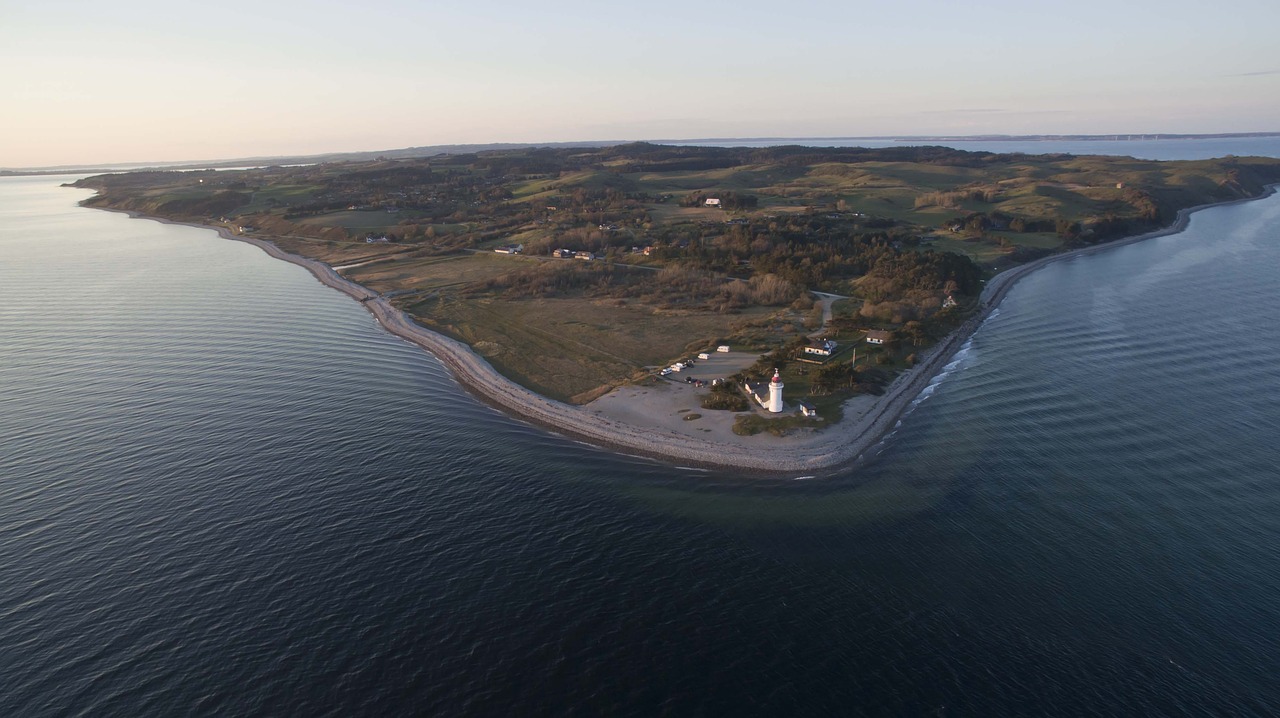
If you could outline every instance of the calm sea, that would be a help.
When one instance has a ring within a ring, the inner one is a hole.
[[[817,479],[764,480],[682,469],[600,451],[514,421],[470,399],[431,356],[382,332],[362,308],[297,268],[207,232],[75,207],[84,193],[46,177],[0,179],[0,716],[224,714],[279,715],[1273,715],[1280,711],[1280,327],[1280,197],[1196,214],[1188,232],[1052,266],[1025,279],[862,471]]]
[[[1132,135],[1117,135],[1115,140],[1079,140],[931,141],[838,139],[822,140],[731,140],[720,142],[673,142],[669,144],[693,146],[750,147],[768,147],[783,144],[802,144],[826,147],[896,147],[918,145],[946,146],[969,151],[982,151],[998,153],[1023,153],[1032,154],[1067,153],[1081,155],[1117,155],[1154,160],[1183,160],[1216,158],[1230,155],[1280,157],[1280,137],[1248,137],[1242,138],[1158,140]]]

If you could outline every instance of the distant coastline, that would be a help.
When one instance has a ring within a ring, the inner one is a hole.
[[[508,149],[555,147],[608,147],[638,140],[585,140],[577,141],[429,145],[389,150],[326,153],[311,155],[263,156],[216,160],[192,160],[76,166],[72,165],[0,168],[0,176],[63,175],[142,170],[177,171],[199,169],[224,169],[251,165],[260,166],[372,160],[376,158],[401,159]],[[864,141],[913,144],[936,142],[1099,142],[1246,139],[1280,137],[1280,131],[1189,134],[1163,133],[1126,133],[1058,135],[1045,134],[1025,135],[992,134],[976,135],[886,135],[864,136],[678,138],[639,140],[656,144],[691,145],[742,143],[809,146],[814,143]]]
[[[937,135],[898,137],[893,139],[901,141],[991,142],[1014,141],[1087,141],[1106,142],[1145,141],[1243,139],[1280,137],[1280,132],[1251,132],[1247,133],[1180,134],[1166,133],[1121,133],[1099,134],[1056,134],[1010,135],[997,134],[987,135]]]
[[[175,221],[131,211],[107,209],[134,217],[213,230],[223,238],[253,244],[271,256],[306,268],[322,283],[360,301],[386,331],[423,348],[440,360],[463,387],[486,403],[519,418],[605,448],[685,465],[766,474],[789,474],[827,470],[856,463],[888,433],[926,387],[940,374],[1020,279],[1053,262],[1091,254],[1183,231],[1195,211],[1261,199],[1273,195],[1278,185],[1272,184],[1256,197],[1206,204],[1179,210],[1174,223],[1164,228],[1043,258],[999,273],[985,285],[978,312],[933,347],[915,366],[898,377],[871,410],[855,421],[844,421],[822,431],[819,440],[793,447],[775,444],[754,449],[634,426],[604,418],[588,410],[546,398],[504,377],[467,345],[421,326],[374,291],[345,278],[326,263],[286,252],[270,241],[235,234],[223,227]]]
[[[1263,138],[1280,137],[1280,131],[1189,134],[1159,133],[1057,134],[1039,134],[925,135],[826,136],[818,137],[736,137],[681,139],[657,139],[648,141],[658,144],[693,144],[745,142],[775,142],[781,144],[803,144],[811,142],[854,141],[864,140],[912,143],[921,142],[983,142],[1026,141],[1094,141],[1103,142],[1149,140],[1199,140]]]

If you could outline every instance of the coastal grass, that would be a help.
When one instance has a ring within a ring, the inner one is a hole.
[[[816,429],[826,425],[824,421],[796,414],[792,415],[784,415],[777,418],[767,418],[757,413],[753,413],[738,415],[732,428],[733,433],[743,436],[750,436],[765,432],[780,437],[786,436],[800,429],[812,428]]]
[[[412,291],[426,293],[438,291],[449,288],[458,288],[487,280],[509,271],[521,258],[491,253],[465,253],[456,255],[407,257],[391,263],[382,263],[353,268],[345,273],[348,278],[381,293]]]
[[[345,265],[385,257],[394,252],[407,252],[409,248],[399,248],[389,251],[388,245],[349,241],[332,240],[293,236],[272,236],[268,238],[280,248],[291,253],[320,260],[332,265]]]
[[[646,375],[691,351],[689,346],[705,346],[720,337],[732,335],[744,316],[701,312],[669,313],[634,303],[621,305],[611,300],[571,298],[504,300],[497,298],[458,298],[445,293],[409,302],[403,307],[423,324],[468,343],[503,374],[529,388],[562,401],[584,403],[613,387]]]

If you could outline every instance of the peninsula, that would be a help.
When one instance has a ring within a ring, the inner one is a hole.
[[[151,171],[93,176],[74,184],[98,190],[84,205],[208,227],[308,268],[319,279],[361,301],[386,329],[431,351],[478,397],[525,419],[612,448],[683,463],[771,472],[809,472],[851,462],[875,444],[956,352],[1018,277],[1053,258],[1180,229],[1192,207],[1259,197],[1280,177],[1280,160],[1256,158],[1161,162],[1097,156],[994,154],[937,147],[851,148],[776,147],[761,149],[664,146],[641,143],[611,147],[537,148],[243,170]],[[754,386],[776,374],[786,390],[780,405]]]

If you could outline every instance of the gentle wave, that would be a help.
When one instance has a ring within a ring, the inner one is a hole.
[[[1277,199],[1217,211],[1182,234],[1046,268],[1022,281],[883,439],[860,456],[856,471],[770,482],[602,451],[504,416],[469,397],[431,356],[383,332],[359,305],[322,287],[303,271],[211,234],[74,208],[78,194],[21,177],[0,185],[0,567],[0,715],[504,713],[530,706],[557,713],[842,714],[854,705],[874,714],[1275,714],[1280,708],[1270,657],[1280,655],[1280,556],[1276,554],[1280,412],[1280,331],[1270,317],[1280,263]],[[1214,248],[1226,247],[1213,263],[1161,260]],[[1140,291],[1124,290],[1150,266]]]

